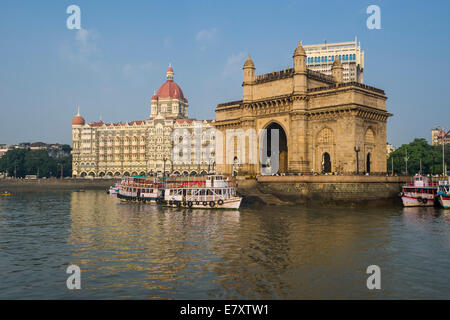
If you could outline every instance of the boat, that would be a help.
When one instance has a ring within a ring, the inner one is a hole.
[[[450,209],[450,176],[445,180],[439,181],[438,185],[437,194],[439,202],[442,206],[443,207],[447,209]]]
[[[434,206],[437,198],[437,184],[429,180],[428,177],[417,174],[413,179],[413,181],[404,185],[400,194],[404,207],[421,206]]]
[[[155,178],[151,177],[137,176],[131,177],[125,177],[121,180],[119,190],[116,196],[123,202],[131,202],[154,203],[159,203],[163,198],[163,183],[159,182]]]
[[[107,190],[107,194],[113,195],[117,195],[118,194],[120,190],[121,185],[120,181],[113,186],[109,186],[111,187]]]
[[[169,207],[204,209],[239,209],[243,198],[238,196],[232,182],[226,177],[222,175],[210,175],[199,177],[171,177],[165,178],[164,200],[163,203]]]

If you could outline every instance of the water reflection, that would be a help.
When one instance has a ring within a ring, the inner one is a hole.
[[[450,257],[450,212],[442,209],[389,207],[383,208],[336,208],[268,207],[261,209],[244,208],[239,211],[226,211],[175,209],[156,206],[121,203],[103,192],[89,191],[82,193],[60,192],[17,193],[12,198],[0,200],[0,270],[3,277],[0,283],[0,299],[81,298],[101,299],[106,298],[205,299],[209,298],[240,299],[345,299],[378,298],[399,299],[450,298],[450,279],[448,272]],[[82,290],[68,290],[65,286],[67,265],[74,263],[80,266],[82,271]],[[374,263],[382,269],[382,291],[369,291],[366,286],[366,268]]]

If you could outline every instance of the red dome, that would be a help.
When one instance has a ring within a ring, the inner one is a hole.
[[[152,101],[155,98],[172,98],[182,100],[187,103],[187,99],[185,98],[183,93],[180,87],[172,80],[167,80],[158,90],[155,96],[152,97]]]
[[[84,125],[85,123],[85,122],[84,118],[78,115],[76,116],[72,119],[72,125]]]

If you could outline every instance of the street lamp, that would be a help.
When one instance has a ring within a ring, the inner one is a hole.
[[[164,161],[163,172],[163,177],[165,177],[165,173],[166,161],[168,160],[165,156],[163,160]]]
[[[441,127],[442,126],[438,126],[435,128],[440,130],[441,133],[442,131],[444,132],[444,136],[442,138],[442,169],[443,175],[445,178],[446,173],[445,164],[445,145],[446,133],[447,133],[446,129]]]
[[[360,148],[359,146],[355,146],[354,149],[354,150],[356,154],[356,167],[357,165],[356,173],[359,174],[359,160],[358,153],[360,152]]]

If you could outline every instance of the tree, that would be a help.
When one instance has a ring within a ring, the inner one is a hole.
[[[38,177],[48,177],[52,176],[61,177],[61,165],[63,169],[63,176],[71,176],[72,170],[72,155],[57,159],[53,158],[48,155],[47,151],[43,150],[17,149],[14,149],[8,151],[0,160],[0,172],[7,172],[9,176],[14,176],[14,170],[17,170],[16,177],[23,177],[26,175],[38,175]]]
[[[14,149],[10,150],[0,158],[0,171],[5,172],[10,176],[16,175],[18,177],[23,177],[26,171],[24,165],[24,160],[26,153],[30,150],[26,149]]]
[[[411,143],[403,145],[389,155],[388,164],[389,171],[391,171],[391,166],[393,161],[395,175],[396,174],[402,174],[406,173],[406,166],[405,157],[408,156],[407,167],[407,174],[415,174],[420,172],[420,162],[422,162],[422,174],[437,174],[442,173],[442,146],[433,146],[429,145],[426,139],[420,138],[416,138]],[[450,155],[450,145],[446,145],[446,154],[445,158],[448,162]]]

